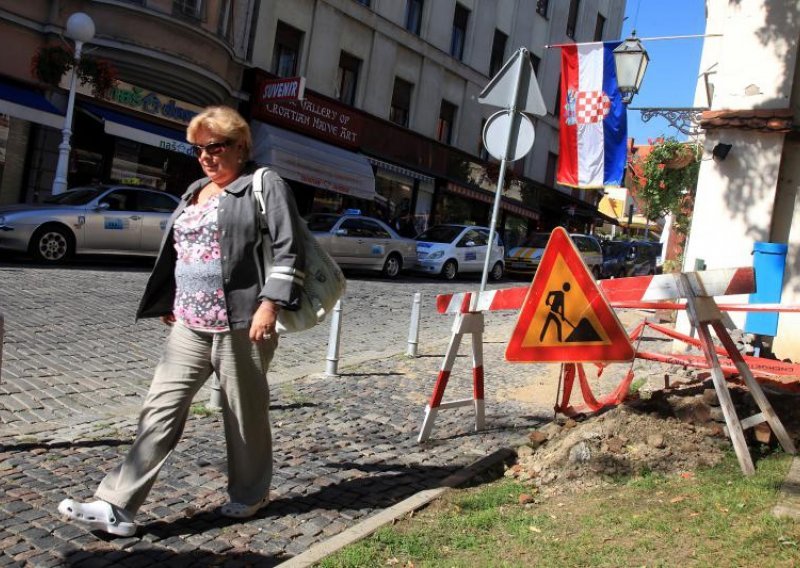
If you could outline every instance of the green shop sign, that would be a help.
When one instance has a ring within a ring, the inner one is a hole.
[[[201,107],[180,101],[142,88],[137,86],[118,81],[116,85],[109,90],[105,97],[109,101],[119,105],[124,106],[172,121],[184,124],[188,124],[193,117],[201,111]]]

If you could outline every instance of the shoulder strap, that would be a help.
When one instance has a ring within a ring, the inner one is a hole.
[[[263,167],[258,169],[253,173],[252,184],[253,195],[262,216],[266,211],[265,203],[263,185],[263,178],[264,174],[268,169]]]

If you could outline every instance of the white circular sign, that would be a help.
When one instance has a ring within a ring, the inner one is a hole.
[[[513,161],[520,159],[528,153],[532,148],[535,136],[533,122],[524,114],[519,112],[513,113],[509,110],[503,110],[494,114],[487,120],[483,132],[483,142],[489,154],[496,159],[501,160],[506,159]],[[516,131],[509,142],[509,132],[513,127]],[[506,153],[507,142],[510,145]]]

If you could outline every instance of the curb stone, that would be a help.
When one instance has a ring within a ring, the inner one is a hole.
[[[505,462],[514,456],[515,452],[507,447],[481,458],[442,481],[442,487],[421,491],[399,503],[384,510],[368,518],[356,525],[340,533],[296,556],[278,565],[284,568],[306,568],[347,546],[365,538],[388,524],[412,512],[420,509],[426,505],[439,498],[451,489],[459,487],[495,465]]]
[[[778,504],[774,507],[772,512],[773,516],[780,518],[790,518],[800,522],[800,458],[794,456],[790,468],[785,477],[778,496]]]

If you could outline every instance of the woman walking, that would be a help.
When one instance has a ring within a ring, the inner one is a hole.
[[[227,453],[229,502],[219,510],[222,515],[235,518],[249,518],[267,503],[272,474],[272,441],[268,414],[269,396],[266,373],[279,340],[275,331],[278,310],[298,310],[303,279],[304,256],[295,237],[300,220],[288,187],[277,174],[268,171],[264,176],[266,212],[260,213],[252,193],[252,178],[257,166],[249,160],[252,139],[246,121],[229,107],[209,107],[193,118],[186,132],[206,177],[189,186],[167,227],[161,248],[137,312],[137,317],[157,317],[172,327],[140,415],[136,439],[124,461],[106,475],[95,494],[96,500],[85,504],[65,498],[57,509],[69,518],[114,535],[131,536],[137,531],[134,516],[144,502],[160,470],[181,436],[192,400],[213,371],[220,381]],[[261,246],[271,246],[273,263],[269,268],[261,266]],[[262,239],[261,226],[266,227],[268,238]]]

